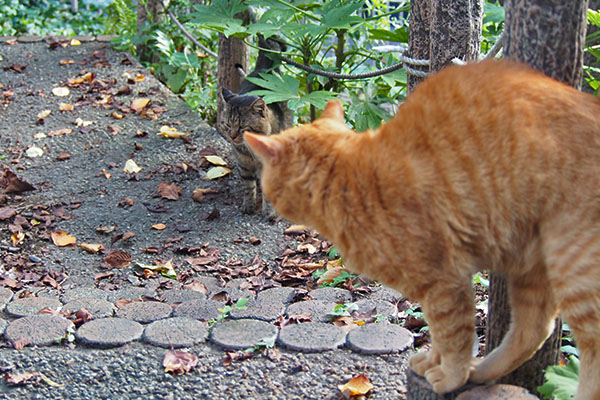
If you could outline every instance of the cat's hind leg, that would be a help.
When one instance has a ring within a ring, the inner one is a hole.
[[[474,308],[472,291],[470,281],[466,279],[458,285],[449,284],[449,281],[442,281],[434,283],[422,301],[422,306],[429,325],[432,341],[432,347],[430,351],[412,356],[409,362],[412,369],[418,374],[424,376],[433,387],[434,391],[440,394],[447,393],[457,389],[465,384],[468,378],[472,359],[472,350],[474,334]]]
[[[539,262],[525,275],[511,277],[508,281],[508,292],[511,309],[511,324],[499,347],[495,349],[476,365],[470,376],[470,381],[478,383],[493,381],[511,372],[534,355],[554,329],[554,321],[557,315],[557,308],[543,262]]]

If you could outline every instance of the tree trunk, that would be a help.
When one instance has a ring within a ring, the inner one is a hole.
[[[581,0],[565,2],[557,0],[552,1],[542,0],[504,0],[506,12],[504,57],[524,62],[558,80],[580,88],[582,77],[583,49],[585,36],[587,0]],[[537,387],[543,383],[543,372],[546,366],[556,364],[559,358],[561,334],[561,321],[557,319],[554,333],[532,359],[499,381],[522,386],[535,393]],[[488,353],[499,345],[510,324],[510,311],[507,294],[507,284],[503,277],[497,274],[491,274],[488,325],[486,339]]]
[[[409,45],[409,53],[412,58],[423,59],[430,59],[429,73],[438,71],[450,63],[452,59],[456,57],[466,61],[476,60],[479,54],[481,38],[481,31],[483,11],[483,0],[414,0],[411,4]],[[409,94],[424,79],[410,74],[408,78],[408,88]]]

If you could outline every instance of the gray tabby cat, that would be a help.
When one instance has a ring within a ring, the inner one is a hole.
[[[286,102],[278,102],[267,105],[261,97],[247,93],[261,88],[247,80],[243,80],[237,94],[225,88],[222,89],[223,98],[229,105],[229,112],[224,127],[225,138],[232,144],[233,151],[244,187],[243,195],[242,212],[250,214],[257,212],[257,182],[260,176],[261,167],[259,162],[250,151],[243,140],[243,132],[247,131],[267,135],[275,134],[292,126],[293,116]],[[257,59],[254,71],[248,75],[252,77],[259,77],[260,73],[278,72],[278,68],[274,68],[274,61],[268,57],[267,52],[260,50]],[[279,51],[285,51],[285,44],[273,38],[266,40],[259,34],[259,47]],[[277,214],[263,195],[262,204],[262,213],[271,218],[275,218]]]

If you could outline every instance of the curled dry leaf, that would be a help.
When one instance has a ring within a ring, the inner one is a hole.
[[[185,351],[177,350],[169,350],[165,355],[163,362],[163,367],[165,368],[165,372],[171,372],[177,375],[181,375],[192,370],[198,363],[198,357],[192,354]]]
[[[111,268],[116,268],[120,269],[125,268],[129,266],[131,262],[131,255],[128,253],[123,251],[115,250],[107,254],[104,258],[104,262]]]
[[[339,385],[338,387],[342,394],[347,397],[354,396],[365,395],[370,392],[373,388],[373,386],[366,375],[362,374],[353,378],[344,385]]]
[[[203,157],[212,164],[218,166],[225,166],[227,165],[226,161],[222,158],[218,156],[214,155],[208,155]]]
[[[141,168],[136,164],[134,160],[130,159],[128,159],[125,164],[123,171],[126,173],[137,173],[141,171]]]
[[[51,238],[54,244],[59,247],[63,247],[71,245],[76,244],[77,240],[76,237],[72,236],[65,232],[61,231],[53,231],[55,232],[51,232]]]
[[[142,74],[136,74],[134,78],[134,80],[136,83],[143,82],[145,80],[145,76]]]
[[[131,107],[135,112],[139,112],[142,110],[149,104],[150,100],[149,98],[137,98],[133,100],[132,100],[130,108]]]
[[[301,234],[309,230],[309,228],[304,225],[299,225],[295,224],[290,226],[286,229],[284,231],[285,234],[292,234],[290,235],[297,234]]]
[[[27,149],[25,153],[27,157],[32,158],[34,158],[42,156],[44,154],[43,150],[40,147],[33,145]]]
[[[226,167],[218,166],[210,168],[206,173],[205,178],[205,179],[212,180],[225,176],[231,173],[231,169]]]
[[[82,243],[78,246],[83,250],[90,253],[95,254],[102,250],[103,249],[103,245],[102,244],[88,243]]]
[[[73,111],[74,109],[74,105],[69,103],[59,103],[59,110],[62,111]]]
[[[25,238],[25,234],[22,231],[18,232],[17,232],[10,236],[14,247],[21,243],[24,239]]]
[[[95,122],[94,121],[90,121],[84,120],[80,118],[77,118],[74,122],[74,124],[78,127],[86,127],[91,125]]]
[[[22,337],[20,337],[12,342],[13,346],[16,350],[21,350],[25,347],[30,344],[29,340],[26,339]]]
[[[317,284],[320,285],[327,283],[332,283],[336,277],[337,277],[343,273],[344,271],[349,272],[346,268],[339,266],[327,270],[326,272],[321,275],[317,281]]]
[[[66,59],[62,59],[59,61],[59,65],[69,65],[74,64],[74,60]]]
[[[51,114],[51,110],[47,109],[49,110],[44,110],[39,113],[38,112],[37,118],[38,120],[42,120],[49,116]]]
[[[35,189],[32,185],[27,182],[22,180],[16,176],[13,172],[6,168],[0,176],[0,188],[4,189],[4,193],[20,193],[26,191],[34,190]]]
[[[164,125],[163,126],[162,125],[158,134],[168,138],[180,138],[185,137],[189,134],[181,132],[180,132],[175,128]]]
[[[202,202],[203,199],[205,194],[214,194],[218,193],[218,190],[214,189],[202,188],[198,188],[194,190],[192,195],[192,199],[197,202]]]
[[[166,227],[166,225],[162,223],[157,223],[159,224],[155,224],[150,228],[157,230],[164,230]]]
[[[181,192],[181,188],[174,184],[175,183],[160,182],[158,187],[158,191],[162,198],[173,200],[178,200]]]
[[[104,169],[101,170],[101,171],[105,177],[106,179],[110,179],[112,175],[107,171]]]
[[[51,131],[48,134],[48,136],[59,136],[68,134],[72,133],[72,129],[68,128],[64,128],[62,129]]]
[[[71,93],[70,92],[69,88],[65,87],[57,87],[52,89],[52,93],[56,96],[61,97],[67,96]]]

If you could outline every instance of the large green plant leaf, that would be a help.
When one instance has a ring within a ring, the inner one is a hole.
[[[349,29],[354,25],[358,24],[364,21],[364,19],[358,16],[352,14],[354,13],[364,5],[364,0],[356,0],[344,5],[340,5],[340,0],[332,0],[323,7],[323,16],[321,20],[321,24],[326,27],[332,29]]]
[[[192,18],[191,22],[200,25],[212,28],[222,33],[226,36],[234,36],[243,38],[249,36],[246,27],[242,25],[243,21],[234,16],[247,10],[248,5],[242,0],[213,0],[211,5],[194,5],[196,12],[192,14]]]
[[[291,76],[261,73],[260,78],[247,76],[245,79],[267,90],[255,90],[249,93],[263,97],[263,100],[268,104],[276,102],[299,98],[299,90],[300,84],[298,80]]]
[[[571,400],[575,395],[577,390],[579,373],[579,361],[576,357],[571,356],[567,365],[565,366],[548,366],[544,375],[546,382],[544,385],[538,387],[538,392],[548,399],[552,397],[556,400]]]

